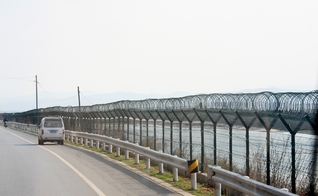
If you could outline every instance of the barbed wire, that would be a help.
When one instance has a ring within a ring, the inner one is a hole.
[[[84,113],[101,113],[116,110],[137,110],[141,111],[154,110],[179,110],[196,109],[221,110],[255,112],[266,112],[279,113],[291,115],[298,115],[303,117],[305,115],[315,115],[316,109],[318,105],[318,91],[313,91],[309,92],[294,92],[274,93],[270,92],[252,93],[230,94],[205,94],[195,95],[177,98],[153,99],[138,100],[134,101],[126,100],[103,104],[98,104],[90,106],[81,106],[81,111],[79,111],[79,107],[74,106],[64,107],[59,106],[46,108],[41,109],[41,112],[49,113],[51,112],[66,113],[70,112],[77,113],[79,112]],[[28,111],[24,113],[32,113],[32,111]]]

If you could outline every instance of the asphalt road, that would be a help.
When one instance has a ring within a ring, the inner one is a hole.
[[[105,195],[109,196],[134,195],[185,195],[176,189],[170,187],[159,181],[153,180],[130,170],[132,169],[120,165],[115,162],[93,152],[67,145],[58,145],[54,143],[47,143],[41,146],[37,144],[37,136],[26,132],[11,129],[0,126],[0,195],[8,195],[12,196],[29,195],[35,196],[40,195],[51,196],[49,195],[84,196]]]

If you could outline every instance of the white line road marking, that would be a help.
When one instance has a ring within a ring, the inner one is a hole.
[[[54,155],[58,158],[69,167],[83,179],[99,196],[107,196],[99,189],[84,175],[72,165],[64,159],[57,154],[50,150],[44,147],[40,146],[37,146],[49,152]],[[31,144],[36,144],[19,136],[13,133],[6,131],[6,132],[11,134]]]

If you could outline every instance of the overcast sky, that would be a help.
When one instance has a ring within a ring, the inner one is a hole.
[[[71,0],[14,0],[0,0],[0,108],[6,98],[35,94],[35,75],[37,75],[39,84],[39,92],[76,92],[78,85],[82,92],[91,91],[97,93],[126,92],[167,94],[178,91],[187,92],[191,94],[233,92],[249,89],[265,88],[276,88],[289,90],[308,91],[317,89],[318,83],[318,0],[307,0],[295,1],[291,0],[241,1],[181,1],[147,0],[143,1]]]

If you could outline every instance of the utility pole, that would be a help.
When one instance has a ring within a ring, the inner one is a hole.
[[[36,110],[38,110],[38,88],[37,75],[35,75],[36,91]]]
[[[80,93],[79,86],[77,87],[78,93],[78,99],[79,111],[81,111],[81,107],[80,98]]]
[[[78,95],[78,101],[79,113],[79,117],[80,123],[79,121],[80,131],[83,131],[83,126],[81,112],[81,108],[80,97],[80,93],[79,86],[77,87]]]
[[[39,121],[38,116],[38,86],[37,75],[35,75],[36,90],[36,123],[37,125]]]

